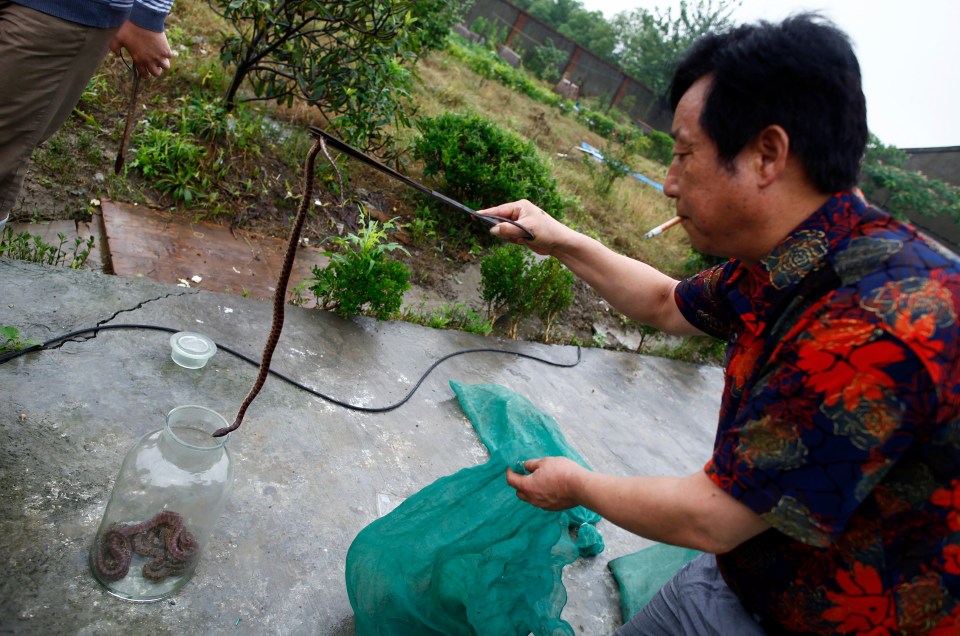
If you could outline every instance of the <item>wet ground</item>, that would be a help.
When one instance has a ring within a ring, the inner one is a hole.
[[[343,578],[345,554],[357,532],[391,507],[443,476],[486,461],[487,454],[449,388],[449,381],[504,384],[556,419],[567,439],[596,470],[620,474],[682,474],[700,468],[709,454],[722,380],[719,368],[587,348],[578,366],[566,370],[507,354],[475,353],[452,358],[436,369],[403,407],[381,414],[352,412],[271,377],[229,443],[237,470],[236,486],[191,582],[171,599],[146,605],[120,601],[106,594],[89,574],[87,554],[124,454],[141,435],[161,427],[167,411],[182,404],[207,405],[231,420],[256,377],[256,368],[221,350],[200,371],[181,368],[170,359],[169,333],[130,328],[92,333],[0,366],[0,561],[6,574],[0,581],[0,633],[155,634],[353,634],[353,621]],[[271,321],[270,302],[205,290],[211,271],[201,271],[205,289],[0,260],[0,325],[15,325],[23,335],[43,340],[97,325],[153,325],[205,333],[219,344],[258,359]],[[305,308],[289,307],[273,367],[321,392],[353,404],[386,405],[403,397],[432,363],[448,353],[480,346],[517,351],[560,362],[576,360],[577,348],[510,341],[365,318],[347,319]],[[569,597],[563,616],[578,634],[609,634],[621,623],[617,585],[605,564],[612,558],[637,551],[650,543],[601,521],[606,551],[568,566],[563,576]]]

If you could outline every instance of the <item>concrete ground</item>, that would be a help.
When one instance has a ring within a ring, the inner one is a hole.
[[[722,383],[721,369],[623,353],[585,348],[581,364],[566,370],[510,355],[478,353],[451,358],[432,373],[406,406],[383,414],[365,414],[338,407],[271,377],[229,443],[236,469],[236,485],[192,580],[172,598],[152,604],[127,603],[106,594],[88,572],[87,554],[124,455],[141,435],[161,427],[166,413],[177,405],[201,403],[232,419],[256,377],[256,368],[220,350],[202,370],[187,370],[172,363],[167,332],[114,330],[75,338],[57,347],[0,365],[0,533],[0,633],[59,634],[354,634],[353,618],[344,583],[344,557],[356,533],[392,506],[443,476],[486,461],[487,455],[449,387],[449,381],[504,384],[556,419],[567,439],[596,470],[617,474],[682,475],[701,467],[709,455]],[[271,321],[271,303],[200,290],[0,259],[0,326],[11,325],[40,341],[101,324],[149,324],[205,333],[218,343],[258,359]],[[389,404],[402,397],[436,358],[461,349],[492,346],[564,362],[576,360],[577,348],[508,341],[393,322],[343,318],[313,310],[288,307],[283,334],[272,367],[338,399],[369,406]],[[569,601],[562,615],[579,635],[610,634],[620,623],[618,588],[606,565],[610,559],[642,549],[650,543],[601,521],[606,550],[597,557],[581,559],[564,570]]]

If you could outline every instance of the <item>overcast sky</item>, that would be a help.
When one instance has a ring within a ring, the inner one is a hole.
[[[737,22],[750,22],[760,19],[777,21],[796,11],[818,10],[850,35],[860,62],[868,110],[868,123],[871,130],[883,143],[902,148],[960,146],[960,0],[744,0],[733,16]],[[679,6],[679,0],[580,0],[587,10],[601,10],[608,19],[621,11],[642,7],[652,10],[658,7]],[[697,0],[689,0],[688,4],[696,4]]]

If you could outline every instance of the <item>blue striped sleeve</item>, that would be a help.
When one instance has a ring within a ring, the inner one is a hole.
[[[173,0],[135,0],[129,18],[132,23],[142,28],[157,32],[163,32],[165,20],[172,7]]]

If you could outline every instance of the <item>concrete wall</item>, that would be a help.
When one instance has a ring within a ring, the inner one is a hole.
[[[673,114],[666,102],[658,97],[652,90],[614,65],[599,57],[531,15],[505,0],[476,0],[465,17],[466,24],[471,27],[477,19],[481,17],[496,24],[498,28],[507,31],[507,45],[526,59],[532,54],[536,47],[545,45],[548,38],[555,47],[569,54],[566,65],[561,71],[565,77],[579,86],[581,96],[599,97],[609,106],[615,106],[630,116],[635,123],[648,130],[653,129],[668,133],[671,128]]]
[[[909,156],[906,168],[920,172],[929,177],[935,178],[960,188],[960,145],[948,147],[903,149]]]
[[[922,173],[928,177],[937,179],[960,188],[960,145],[951,147],[921,148],[902,149],[908,154],[907,168]],[[913,224],[955,252],[960,253],[960,224],[948,217],[928,217],[912,213],[909,217]]]

